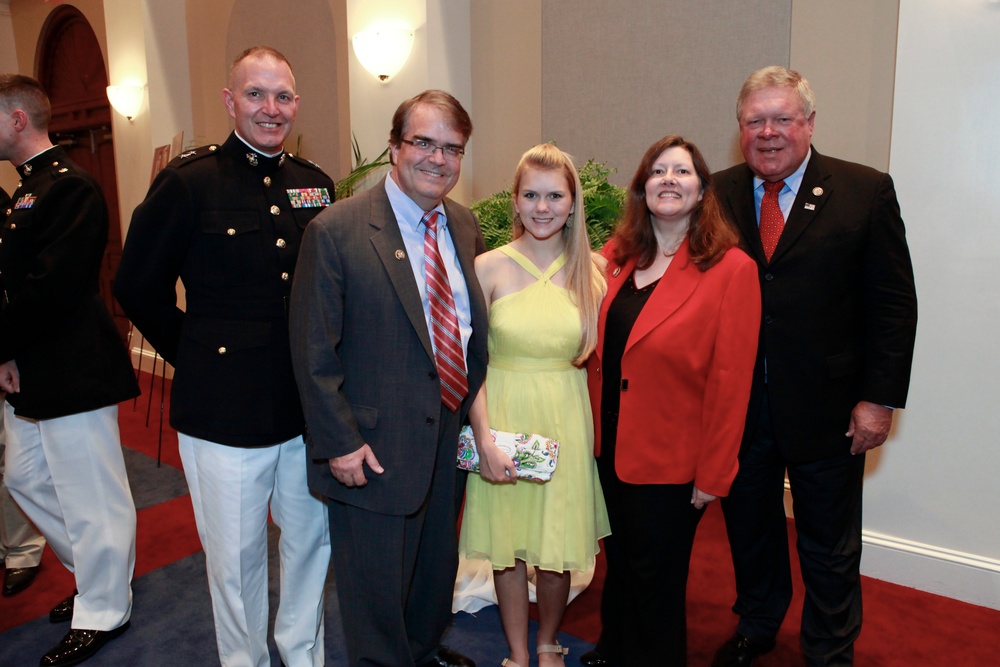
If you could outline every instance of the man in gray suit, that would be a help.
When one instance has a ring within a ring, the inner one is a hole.
[[[472,212],[446,197],[459,178],[464,148],[473,129],[469,116],[456,99],[443,91],[426,91],[402,103],[394,115],[389,141],[392,170],[383,184],[335,204],[314,219],[304,237],[292,293],[290,325],[293,363],[306,417],[310,488],[328,499],[334,563],[349,660],[351,665],[429,665],[474,667],[473,661],[439,644],[451,618],[451,600],[457,566],[456,494],[461,492],[455,461],[459,428],[485,376],[487,310],[473,267],[474,256],[486,249]]]

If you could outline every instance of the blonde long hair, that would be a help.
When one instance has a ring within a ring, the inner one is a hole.
[[[573,209],[562,232],[565,241],[566,267],[566,285],[572,299],[580,312],[582,331],[578,354],[573,363],[581,366],[597,346],[597,323],[600,305],[606,289],[606,282],[603,272],[593,257],[587,232],[585,210],[581,182],[571,156],[551,144],[539,144],[523,154],[517,167],[512,188],[512,201],[517,198],[525,171],[529,168],[561,172],[572,187]],[[516,240],[524,233],[524,228],[515,210],[512,235]]]

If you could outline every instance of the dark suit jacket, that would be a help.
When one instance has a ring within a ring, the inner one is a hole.
[[[765,385],[766,358],[767,390],[776,442],[789,462],[808,462],[848,452],[851,440],[845,436],[852,408],[861,400],[898,408],[905,407],[916,328],[916,299],[912,266],[891,176],[864,166],[824,156],[813,150],[799,192],[770,263],[765,261],[756,220],[752,172],[744,163],[715,174],[714,181],[722,202],[740,231],[742,247],[757,261],[763,302],[759,348],[743,448],[753,434]]]
[[[755,333],[760,319],[760,297],[754,264],[740,249],[730,249],[719,263],[703,273],[690,261],[689,246],[684,242],[633,325],[621,362],[622,378],[628,385],[621,393],[615,461],[618,478],[629,484],[683,484],[693,481],[699,489],[717,496],[726,496],[737,471],[737,456],[743,429],[757,342]],[[609,307],[637,263],[635,257],[621,267],[609,262],[608,291],[599,313],[597,349],[588,362],[588,383],[594,414],[600,416],[602,389],[601,370],[605,329]],[[597,423],[595,449],[600,455],[601,429]]]
[[[139,394],[129,355],[99,292],[99,277],[108,237],[108,212],[99,184],[76,164],[70,161],[61,147],[53,147],[17,168],[22,179],[3,215],[7,217],[0,232],[0,270],[5,304],[0,315],[0,362],[15,360],[20,375],[21,391],[6,397],[19,416],[35,419],[57,418],[113,405]]]
[[[323,188],[332,199],[335,184],[313,163],[286,154],[271,159],[250,149],[233,132],[224,144],[207,146],[183,153],[157,175],[144,201],[135,209],[115,283],[115,294],[130,319],[161,356],[175,367],[171,398],[171,426],[187,435],[231,446],[256,447],[284,442],[303,433],[304,421],[292,370],[288,338],[287,308],[300,242],[307,224],[324,208],[321,201],[302,196]],[[176,283],[179,276],[186,290],[186,311],[177,306]]]
[[[309,488],[329,498],[380,513],[406,515],[417,511],[427,494],[439,446],[440,384],[418,289],[388,197],[382,184],[335,204],[316,218],[306,231],[292,294],[291,331],[293,361],[308,425]],[[444,203],[450,231],[470,295],[473,333],[467,351],[469,394],[460,411],[463,419],[486,374],[487,311],[474,268],[474,257],[485,249],[476,220],[469,210],[446,198]],[[386,471],[381,476],[367,471],[368,485],[348,489],[333,478],[326,460],[354,452],[367,442]]]

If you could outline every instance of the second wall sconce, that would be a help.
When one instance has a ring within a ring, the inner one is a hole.
[[[399,72],[409,57],[414,41],[414,31],[406,28],[387,28],[381,27],[368,29],[355,35],[352,40],[355,53],[363,66],[375,77],[384,82]]]
[[[107,94],[110,104],[117,112],[126,117],[131,122],[141,108],[143,102],[145,90],[145,86],[139,85],[113,85],[107,87]]]

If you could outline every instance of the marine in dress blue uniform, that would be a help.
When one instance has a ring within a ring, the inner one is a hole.
[[[6,483],[11,495],[46,538],[60,560],[74,575],[77,592],[64,608],[72,610],[71,632],[41,659],[43,665],[69,665],[87,659],[108,640],[127,630],[131,613],[136,517],[121,450],[116,405],[139,394],[129,355],[99,292],[99,275],[108,237],[108,210],[98,183],[48,140],[49,103],[36,80],[16,75],[0,75],[0,158],[15,164],[21,180],[6,210],[0,237],[0,268],[4,305],[0,315],[0,387],[5,388]]]
[[[269,511],[280,530],[281,590],[274,635],[284,665],[294,667],[324,664],[323,591],[331,553],[326,505],[308,492],[303,414],[292,370],[286,310],[301,239],[307,224],[333,199],[334,183],[318,166],[281,150],[295,112],[280,109],[294,97],[294,80],[283,56],[267,49],[247,52],[237,59],[228,89],[237,128],[224,143],[181,153],[156,177],[145,200],[134,211],[115,285],[115,295],[139,331],[174,368],[170,422],[179,433],[180,450],[207,564],[220,659],[223,665],[270,665],[267,646],[268,607],[266,523]],[[179,277],[186,291],[186,308],[178,307],[175,285]],[[263,150],[272,139],[278,144],[272,152]]]

